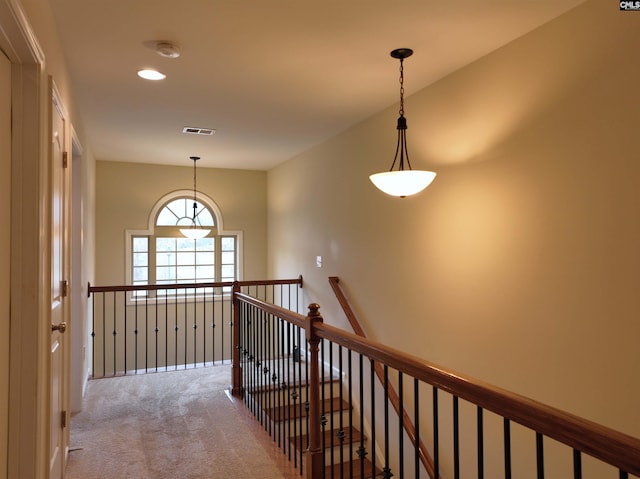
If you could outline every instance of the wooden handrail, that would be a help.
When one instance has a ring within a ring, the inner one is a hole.
[[[633,437],[563,411],[470,377],[462,375],[401,351],[326,324],[321,323],[314,326],[318,337],[326,339],[434,386],[451,394],[531,429],[568,446],[592,456],[626,472],[640,476],[640,439]]]
[[[218,282],[196,283],[187,283],[144,285],[129,285],[107,286],[93,286],[88,282],[88,296],[95,292],[109,292],[157,290],[174,289],[180,289],[232,287],[237,284],[240,287],[252,286],[275,285],[297,284],[302,287],[303,283],[303,278],[301,275],[296,279],[273,280],[258,280],[236,281]]]
[[[366,339],[366,334],[360,324],[344,292],[339,284],[339,277],[329,277],[329,282],[355,334]],[[388,384],[388,398],[397,414],[402,417],[403,426],[414,447],[416,446],[416,432],[414,424],[404,408],[401,407],[398,394],[392,384]],[[423,441],[419,438],[418,445],[419,457],[430,478],[434,478],[435,474],[435,467],[433,459],[429,454]],[[374,368],[376,376],[382,384],[384,375],[382,364],[376,362]]]
[[[272,314],[275,316],[285,320],[303,329],[306,329],[306,324],[305,322],[306,316],[300,314],[270,303],[265,302],[244,293],[237,293],[235,296],[237,300],[240,300],[244,303],[251,304],[264,311]]]

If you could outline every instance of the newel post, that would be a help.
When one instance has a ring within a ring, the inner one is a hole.
[[[239,283],[236,280],[233,285],[232,295],[233,309],[233,314],[232,318],[233,330],[232,363],[232,379],[231,392],[233,396],[240,397],[243,395],[242,372],[240,361],[240,322],[240,307],[237,295],[240,291]]]
[[[320,401],[319,347],[320,338],[317,336],[315,328],[318,323],[322,323],[323,319],[319,312],[319,306],[316,302],[309,305],[309,313],[306,319],[305,329],[309,347],[310,358],[309,367],[309,395],[308,399],[309,403],[309,445],[306,456],[306,479],[319,479],[324,477],[324,460],[321,448],[321,429],[320,418],[321,414]]]

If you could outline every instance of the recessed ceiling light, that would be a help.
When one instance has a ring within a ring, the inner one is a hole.
[[[162,73],[152,69],[144,69],[137,72],[138,76],[144,79],[149,80],[157,81],[158,80],[162,80],[166,78],[166,77],[167,76]]]

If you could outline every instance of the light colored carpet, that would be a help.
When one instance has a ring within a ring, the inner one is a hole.
[[[285,477],[248,427],[246,416],[225,392],[230,383],[230,365],[89,381],[82,411],[71,418],[71,448],[65,479],[152,479],[175,478],[185,479],[218,478],[277,479]]]

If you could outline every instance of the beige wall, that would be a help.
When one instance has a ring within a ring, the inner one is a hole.
[[[638,286],[640,279],[640,144],[637,140],[640,70],[635,49],[640,43],[640,16],[618,11],[618,4],[593,0],[406,99],[409,147],[414,168],[435,169],[439,175],[423,194],[405,199],[388,197],[371,186],[367,175],[389,168],[395,148],[396,105],[335,138],[268,172],[269,276],[284,277],[303,273],[308,301],[318,301],[327,322],[344,325],[326,277],[338,275],[367,331],[376,339],[432,361],[586,417],[639,437],[640,351],[637,344],[640,333]],[[429,52],[417,52],[405,65],[405,85],[411,84],[411,63],[429,61]],[[315,255],[324,256],[324,267],[315,268]],[[390,58],[389,75],[395,75],[396,67]]]
[[[167,166],[106,161],[97,161],[96,173],[96,285],[114,285],[125,284],[125,229],[147,229],[151,210],[158,200],[172,191],[193,188],[193,168],[189,166]],[[241,170],[214,169],[197,166],[197,189],[213,199],[222,212],[224,230],[243,231],[244,248],[243,255],[243,279],[264,279],[266,275],[266,172]],[[190,163],[185,156],[185,165]]]

